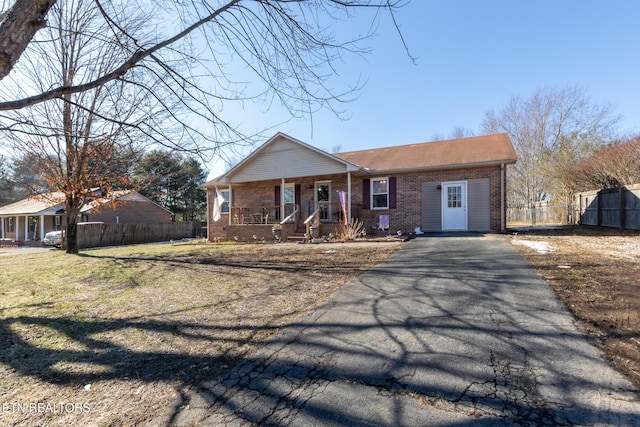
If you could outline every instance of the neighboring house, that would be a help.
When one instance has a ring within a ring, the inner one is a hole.
[[[335,233],[346,218],[358,218],[364,223],[367,234],[409,232],[419,228],[423,231],[501,231],[505,229],[507,166],[516,162],[516,155],[508,135],[500,134],[331,154],[283,134],[278,133],[228,172],[203,185],[208,194],[208,233],[210,240],[236,238],[240,240],[271,238],[270,225],[289,218],[283,226],[283,237],[304,232],[303,222],[315,213],[319,221],[321,235]],[[213,219],[216,189],[224,199],[218,220]],[[339,200],[340,192],[345,200],[344,207]]]
[[[34,196],[5,206],[0,208],[0,238],[15,241],[41,240],[47,232],[62,229],[66,223],[64,194],[54,192]],[[94,221],[108,223],[155,223],[171,221],[172,213],[133,190],[116,191],[105,197],[99,190],[95,190],[95,197],[81,208],[79,222]]]

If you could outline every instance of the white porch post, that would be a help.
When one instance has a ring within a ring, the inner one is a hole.
[[[17,241],[19,240],[19,216],[17,216],[13,219],[15,219],[14,229],[15,231],[15,235],[14,240]]]
[[[234,224],[232,223],[233,211],[232,212],[233,204],[233,198],[232,194],[233,194],[231,181],[230,183],[229,181],[229,188],[228,186],[229,192],[229,198],[228,202],[229,208],[229,225],[230,225]]]
[[[5,237],[5,229],[4,227],[5,219],[4,217],[0,217],[0,238],[4,239]]]
[[[349,171],[347,174],[347,214],[348,218],[347,219],[349,223],[351,222],[352,218],[351,195],[351,174]]]
[[[39,236],[41,240],[44,238],[45,230],[44,217],[45,219],[44,215],[40,215],[40,232]]]
[[[28,229],[28,215],[24,217],[24,232],[25,238],[24,236],[24,241],[28,241],[29,240]]]
[[[285,217],[285,179],[283,178],[281,179],[280,204],[280,220],[283,220]]]

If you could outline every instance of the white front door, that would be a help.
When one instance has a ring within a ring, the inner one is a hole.
[[[467,230],[467,182],[451,182],[442,184],[442,230]]]

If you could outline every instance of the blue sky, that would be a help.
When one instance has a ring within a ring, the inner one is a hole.
[[[417,60],[411,63],[389,19],[383,17],[377,36],[367,44],[373,51],[363,60],[354,56],[339,68],[344,78],[354,80],[360,75],[366,82],[357,99],[346,105],[348,120],[342,121],[329,112],[320,112],[313,117],[313,125],[307,120],[289,121],[276,129],[327,151],[338,145],[345,151],[429,141],[436,135],[448,136],[455,127],[463,127],[479,134],[486,111],[503,106],[512,95],[528,96],[539,86],[548,85],[560,87],[570,83],[585,87],[593,102],[611,104],[615,112],[622,115],[621,130],[640,132],[640,24],[640,0],[411,0],[396,16],[411,53]],[[286,114],[275,110],[265,114],[251,114],[253,127],[269,127]],[[214,174],[224,171],[224,164],[216,162],[208,165]]]

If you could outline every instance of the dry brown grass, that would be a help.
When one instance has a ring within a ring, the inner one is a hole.
[[[511,237],[518,241],[546,242],[552,250],[547,255],[517,244],[524,255],[537,269],[557,295],[574,314],[595,344],[602,349],[614,366],[640,388],[640,233],[612,229],[588,227],[568,227],[555,230],[542,230],[520,233]]]
[[[132,426],[174,411],[188,392],[203,382],[218,378],[240,361],[254,353],[284,327],[325,302],[347,281],[388,257],[401,243],[310,245],[216,245],[183,246],[155,245],[88,251],[74,257],[57,252],[0,258],[0,425],[97,426]]]

